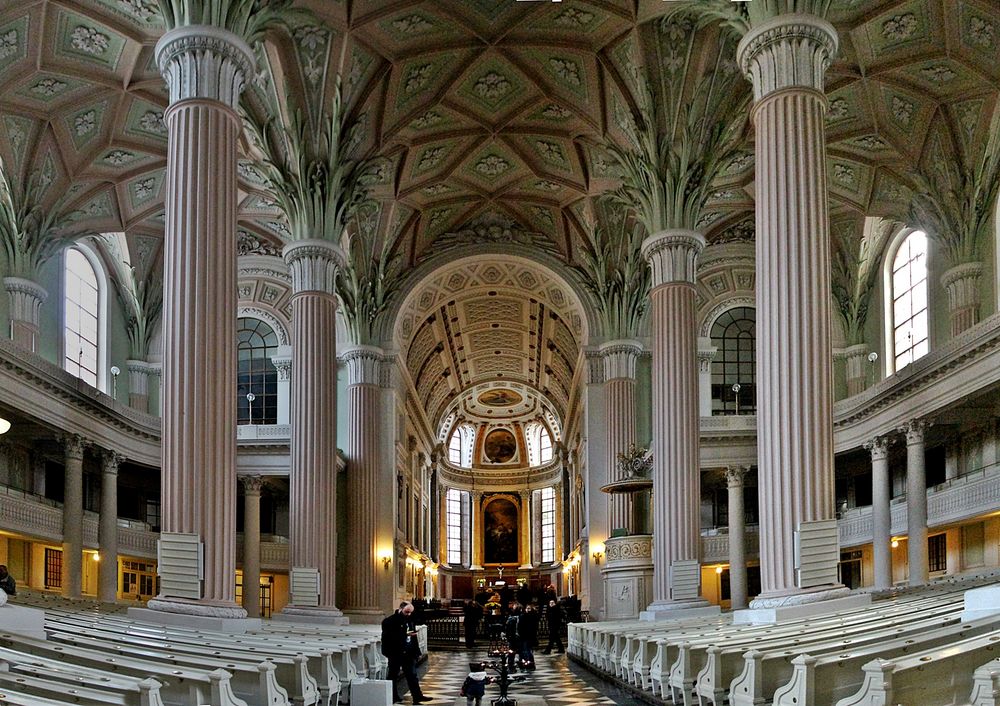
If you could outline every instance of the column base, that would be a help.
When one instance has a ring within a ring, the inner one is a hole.
[[[645,621],[682,620],[692,618],[709,617],[721,614],[721,607],[717,605],[710,605],[706,599],[697,599],[686,601],[656,601],[649,605],[646,610],[639,613],[639,619]]]
[[[336,608],[312,607],[307,607],[288,605],[279,613],[273,615],[271,620],[282,622],[329,625],[346,625],[350,623],[349,618],[345,617],[342,611]]]
[[[223,617],[215,615],[174,612],[170,612],[160,608],[149,608],[129,607],[127,613],[128,617],[138,621],[163,625],[203,629],[234,634],[242,634],[259,631],[262,624],[260,618],[232,617]],[[168,601],[154,599],[157,603],[172,603]]]
[[[349,622],[349,624],[379,624],[386,617],[386,613],[378,608],[360,608],[356,609],[348,608],[343,610],[343,615]]]
[[[852,594],[845,588],[848,595],[844,596],[840,590],[825,592],[814,592],[820,595],[830,594],[828,598],[822,598],[806,602],[788,603],[766,607],[757,607],[758,600],[751,601],[751,609],[733,611],[733,622],[737,624],[771,624],[859,608],[871,604],[871,594]]]

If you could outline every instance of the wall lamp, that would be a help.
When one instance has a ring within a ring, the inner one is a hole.
[[[383,568],[385,571],[389,571],[392,561],[392,556],[387,553],[383,553],[380,558],[382,562]]]
[[[592,554],[595,564],[600,565],[601,561],[604,556],[604,552],[600,551],[596,551]]]

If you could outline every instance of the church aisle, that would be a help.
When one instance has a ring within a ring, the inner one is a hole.
[[[526,680],[512,685],[508,694],[513,698],[533,696],[544,698],[546,706],[583,706],[640,703],[627,693],[602,682],[585,670],[570,663],[564,654],[548,655],[536,653],[536,671],[529,672]],[[426,702],[431,706],[465,704],[465,699],[460,696],[461,685],[468,674],[470,659],[484,659],[486,650],[468,651],[433,651],[429,653],[426,672],[421,668],[420,684],[425,694],[434,700]],[[499,687],[491,684],[483,701],[484,706],[499,696]],[[404,703],[411,703],[407,693],[404,697]]]

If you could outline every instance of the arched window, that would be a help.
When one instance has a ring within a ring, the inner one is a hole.
[[[553,449],[552,438],[547,428],[541,422],[535,421],[527,424],[525,428],[525,435],[528,452],[529,466],[537,466],[550,462],[553,457]]]
[[[271,359],[277,353],[278,337],[272,328],[263,321],[252,318],[238,318],[238,367],[237,394],[238,424],[277,424],[277,371]],[[253,396],[252,400],[248,398],[248,394]]]
[[[916,230],[908,233],[899,245],[893,258],[890,272],[891,300],[891,331],[893,372],[902,368],[928,352],[928,313],[927,268],[928,238],[923,231]]]
[[[446,556],[447,563],[451,565],[468,565],[470,543],[468,539],[469,535],[468,529],[471,515],[471,500],[468,492],[452,488],[447,490],[446,497],[446,539],[447,543]]]
[[[65,251],[64,282],[64,366],[67,371],[94,387],[99,387],[103,383],[102,344],[104,322],[102,315],[104,293],[94,264],[85,252],[76,246]]]
[[[712,364],[712,415],[739,414],[756,414],[755,357],[755,309],[751,307],[737,307],[725,311],[714,323],[711,330],[712,345],[718,349]]]
[[[458,467],[469,468],[472,466],[472,448],[474,437],[474,430],[472,426],[468,424],[459,424],[454,430],[449,440],[449,462]]]
[[[541,559],[543,563],[549,563],[555,561],[555,489],[550,486],[540,490],[541,522]]]

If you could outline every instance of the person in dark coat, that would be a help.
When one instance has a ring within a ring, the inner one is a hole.
[[[416,665],[421,653],[419,648],[416,628],[413,617],[414,606],[409,602],[403,602],[397,611],[383,620],[381,625],[382,629],[381,644],[382,654],[388,658],[388,669],[386,678],[392,682],[394,704],[402,702],[396,686],[396,681],[401,670],[406,680],[415,704],[423,703],[433,699],[422,694],[416,671]]]
[[[9,573],[6,565],[0,565],[0,588],[9,596],[16,596],[16,583],[14,578]]]
[[[528,670],[535,670],[533,650],[539,645],[537,636],[540,617],[534,605],[528,604],[523,609],[518,626],[520,637],[520,657],[524,668]]]
[[[550,654],[554,645],[558,653],[562,653],[565,651],[561,636],[561,632],[563,624],[563,617],[561,608],[555,599],[551,599],[546,610],[546,616],[548,632],[548,643],[543,651],[544,654]]]
[[[464,619],[465,642],[468,649],[474,648],[479,625],[483,612],[482,607],[475,601],[467,601],[463,609]]]

